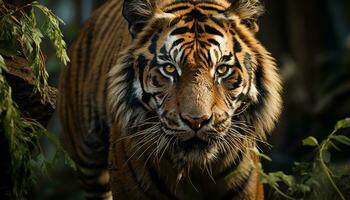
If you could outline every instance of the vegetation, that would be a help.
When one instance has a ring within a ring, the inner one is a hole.
[[[338,134],[339,130],[346,128],[350,128],[350,118],[343,119],[345,120],[338,121],[332,133],[320,143],[315,137],[310,136],[303,140],[302,142],[304,146],[316,147],[316,151],[313,161],[300,163],[295,163],[294,170],[294,175],[287,175],[282,171],[266,173],[261,169],[261,181],[265,184],[269,185],[275,192],[275,198],[288,199],[334,199],[334,198],[343,200],[347,199],[343,192],[349,193],[348,181],[350,180],[350,166],[332,165],[331,162],[331,154],[330,150],[333,149],[340,151],[339,144],[350,146],[350,138],[344,135]],[[262,157],[271,160],[268,156],[262,154]],[[339,185],[341,185],[342,190],[341,191]],[[333,193],[331,188],[333,188],[334,192]]]
[[[32,92],[38,92],[42,95],[42,100],[46,101],[48,97],[48,74],[45,67],[43,52],[41,50],[41,44],[44,36],[48,37],[51,41],[56,51],[56,55],[65,65],[69,60],[66,51],[66,45],[59,27],[59,23],[64,23],[47,8],[37,2],[32,3],[19,8],[7,4],[0,0],[0,131],[4,133],[6,139],[9,145],[9,150],[11,161],[11,174],[12,180],[11,185],[12,190],[10,196],[15,199],[22,199],[32,185],[35,181],[37,172],[42,173],[46,173],[50,163],[54,162],[57,157],[56,155],[53,160],[49,161],[45,158],[39,140],[40,136],[44,135],[58,147],[57,155],[62,154],[66,154],[55,136],[47,131],[46,128],[34,120],[23,117],[12,97],[12,91],[10,86],[6,80],[5,75],[8,70],[6,63],[6,58],[14,58],[19,57],[23,58],[28,62],[33,74],[35,77],[35,90]],[[43,22],[39,25],[37,20],[38,16],[42,17]],[[68,162],[72,163],[69,159]]]

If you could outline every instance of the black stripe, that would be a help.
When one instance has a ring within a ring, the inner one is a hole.
[[[137,99],[135,92],[134,94],[133,83],[135,75],[135,73],[132,65],[134,64],[132,63],[127,63],[128,67],[125,68],[126,79],[125,82],[128,83],[126,87],[125,89],[124,87],[125,93],[126,91],[125,100],[128,106],[136,105]],[[122,101],[120,101],[120,104],[122,104]]]
[[[234,45],[234,52],[237,53],[241,52],[242,51],[242,47],[240,43],[239,44],[238,40],[235,40]]]
[[[142,101],[148,105],[151,99],[152,95],[148,93],[143,93],[142,96]]]
[[[169,24],[169,28],[170,27],[174,26],[180,22],[181,18],[182,17],[176,17],[176,18],[172,20]]]
[[[84,128],[85,122],[82,114],[77,114],[80,113],[84,113],[84,107],[82,102],[83,102],[84,97],[83,93],[80,92],[83,91],[84,86],[84,82],[86,78],[85,74],[88,69],[88,65],[87,60],[84,59],[85,53],[90,51],[90,49],[88,49],[84,48],[86,43],[87,38],[85,34],[90,34],[92,33],[87,30],[87,32],[83,34],[81,41],[79,41],[79,47],[77,51],[77,64],[72,69],[76,68],[75,74],[72,75],[75,76],[75,94],[76,100],[72,99],[75,103],[75,107],[76,109],[73,115],[82,123],[77,124],[77,128],[79,129],[81,133],[85,133],[86,130]],[[88,29],[93,29],[94,24],[92,24]]]
[[[209,60],[206,55],[206,51],[205,53],[203,49],[205,49],[203,48],[201,49],[200,49],[197,51],[199,55],[199,59],[200,57],[204,62],[206,66],[209,66]]]
[[[168,54],[162,54],[164,55],[159,55],[158,58],[164,61],[168,61],[171,60],[171,59]],[[153,68],[153,67],[152,66],[152,68]]]
[[[224,28],[224,26],[223,22],[222,22],[218,19],[214,17],[210,17],[211,20],[217,25],[222,28]]]
[[[156,76],[152,76],[152,84],[157,87],[161,87],[164,85],[160,84],[160,83]]]
[[[182,50],[183,52],[183,50],[187,48],[185,47],[190,47],[187,45],[190,45],[192,49],[194,42],[195,41],[191,40],[190,41],[183,43],[180,48],[180,52]]]
[[[162,31],[160,29],[159,32],[153,35],[151,39],[151,43],[149,47],[148,46],[148,50],[153,54],[156,54],[157,46],[157,42],[159,38],[159,37],[158,33]]]
[[[184,17],[183,20],[185,23],[189,23],[187,22],[193,21],[193,17],[188,15]]]
[[[151,94],[147,93],[144,88],[143,77],[144,72],[145,68],[147,65],[148,60],[146,59],[144,55],[140,54],[138,58],[139,77],[139,81],[141,86],[142,91],[143,91],[142,96],[142,100],[145,104],[149,105],[148,104],[151,98]],[[131,83],[132,85],[132,82]]]
[[[209,42],[219,47],[220,47],[220,43],[215,40],[216,39],[211,38],[207,40],[209,41],[207,42]]]
[[[193,9],[192,11],[185,15],[191,16],[195,19],[196,19],[201,22],[203,22],[208,19],[208,16],[207,16],[198,10],[197,9]]]
[[[166,20],[161,18],[154,21],[153,22],[150,26],[150,27],[147,32],[145,30],[143,35],[142,33],[142,37],[138,40],[137,47],[144,46],[145,46],[146,43],[148,43],[153,34],[158,30],[159,30],[159,27],[162,27],[164,22]],[[158,32],[159,34],[159,31]]]
[[[189,9],[190,7],[186,5],[187,6],[180,6],[173,8],[169,10],[165,10],[166,13],[170,13],[177,12],[177,11]]]
[[[230,88],[229,89],[229,90],[233,90],[236,89],[241,85],[242,81],[242,77],[239,75],[237,78],[236,82],[232,84]]]
[[[255,77],[255,81],[256,87],[258,91],[258,103],[252,105],[256,108],[252,108],[257,112],[255,113],[260,113],[260,109],[265,103],[265,99],[267,91],[268,92],[266,88],[264,82],[263,84],[264,76],[265,76],[261,65],[260,66],[260,62],[258,60],[257,70],[256,68]]]
[[[92,24],[90,28],[90,30],[87,30],[86,43],[86,48],[84,48],[85,52],[85,56],[84,58],[86,62],[84,63],[91,63],[89,62],[90,60],[90,55],[92,51],[91,47],[92,45],[93,35],[94,37],[93,33],[94,29],[94,24]],[[86,74],[85,72],[83,76],[85,79]],[[88,67],[86,66],[85,66],[83,67]]]
[[[231,60],[233,56],[233,55],[231,52],[227,55],[223,55],[221,60],[224,62],[227,62]]]
[[[191,31],[190,30],[188,27],[180,27],[182,28],[178,28],[174,30],[169,34],[171,35],[180,35]]]
[[[140,54],[137,59],[137,64],[138,64],[137,66],[139,70],[139,81],[142,88],[142,89],[144,88],[143,81],[143,76],[145,68],[147,65],[148,61],[144,55],[142,54]]]
[[[166,47],[164,44],[160,49],[160,54],[165,54],[163,55],[167,54]]]
[[[109,5],[108,10],[106,11],[105,10],[102,12],[105,12],[102,16],[101,14],[99,18],[98,16],[98,20],[103,20],[102,24],[98,27],[104,27],[101,25],[107,25],[105,29],[101,30],[99,30],[101,39],[106,36],[108,31],[112,26],[108,25],[115,21],[115,15],[116,17],[118,13],[119,15],[121,4],[117,5],[113,5],[119,1],[115,1]],[[115,10],[113,13],[112,10],[115,9]],[[100,24],[99,21],[96,22],[99,24]],[[109,20],[106,20],[107,19]]]
[[[208,25],[205,25],[205,29],[207,33],[222,36],[220,37],[224,37],[224,35],[219,31],[212,27]]]
[[[205,32],[203,28],[201,27],[203,26],[198,25],[196,26],[196,30],[197,32],[195,33],[201,34]]]
[[[230,29],[229,31],[232,36],[233,34],[233,36],[237,34],[232,30]]]
[[[198,8],[200,8],[204,10],[215,11],[219,13],[221,13],[225,11],[214,7],[208,6],[201,6]]]
[[[181,39],[176,39],[178,40],[174,41],[171,47],[169,52],[171,52],[173,48],[174,48],[182,42],[185,41],[183,38],[179,38]]]
[[[167,61],[171,60],[171,59],[167,51],[166,52],[166,48],[164,44],[160,49],[160,55],[157,57],[162,60]]]
[[[82,105],[83,94],[80,93],[84,84],[84,81],[86,77],[82,75],[78,76],[81,72],[83,70],[85,70],[85,59],[83,56],[83,52],[85,40],[86,36],[84,35],[87,33],[84,33],[81,38],[79,42],[77,44],[79,45],[77,50],[76,53],[76,64],[73,68],[73,70],[75,66],[76,70],[74,74],[74,71],[72,76],[71,77],[75,78],[75,85],[73,86],[75,90],[75,94],[73,96],[77,99],[71,99],[77,104],[73,104],[75,108],[74,111],[73,116],[80,122],[84,122],[83,118],[82,120],[83,115],[81,114],[79,115],[78,113],[82,113],[84,109],[85,108],[81,108],[83,104]],[[85,132],[84,131],[83,123],[79,123],[75,125],[81,132]]]
[[[264,76],[264,73],[262,67],[260,63],[260,61],[258,61],[258,65],[256,67],[255,77],[255,81],[256,87],[260,95],[259,94],[258,101],[261,102],[262,102],[265,97],[265,96],[267,92],[266,88],[263,82],[265,74]]]
[[[152,162],[147,162],[146,165],[147,169],[148,169],[151,180],[155,185],[159,191],[160,193],[164,195],[170,199],[177,199],[177,197],[166,187],[167,185],[161,178],[159,175],[159,172],[155,169],[151,163]],[[146,152],[145,155],[145,157],[147,157],[149,156]]]
[[[172,60],[176,60],[177,57],[179,53],[179,50],[177,49],[175,49],[173,55],[174,59]]]
[[[234,54],[235,61],[234,66],[235,67],[236,67],[242,71],[242,67],[240,62],[236,54]]]
[[[189,46],[184,48],[183,51],[182,55],[181,56],[180,61],[184,61],[187,60],[187,59],[189,55],[189,53],[186,54],[186,50],[190,49],[194,49],[193,48],[194,45],[193,44],[189,45]]]

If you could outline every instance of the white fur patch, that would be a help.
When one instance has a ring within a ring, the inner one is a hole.
[[[163,18],[167,19],[171,19],[176,17],[177,16],[171,13],[168,13],[162,12],[160,13],[155,13],[154,18],[161,19],[165,19]]]
[[[214,18],[219,19],[231,20],[235,20],[239,19],[237,15],[233,15],[233,14],[229,16],[227,16],[223,14],[219,13],[221,14],[217,14],[213,15]]]

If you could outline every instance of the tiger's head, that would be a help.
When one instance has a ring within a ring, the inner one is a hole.
[[[255,38],[255,34],[258,30],[256,20],[263,10],[258,0],[219,1],[207,0],[178,1],[174,0],[164,1],[158,3],[148,0],[131,0],[124,3],[124,15],[129,23],[129,30],[133,37],[132,45],[125,51],[117,64],[110,70],[109,85],[109,98],[112,115],[115,121],[127,130],[136,130],[130,127],[138,127],[142,130],[128,132],[141,140],[146,145],[154,145],[158,152],[167,151],[172,158],[181,162],[202,164],[209,163],[224,153],[241,151],[248,147],[243,144],[262,139],[273,128],[281,109],[281,85],[275,64],[271,56]]]

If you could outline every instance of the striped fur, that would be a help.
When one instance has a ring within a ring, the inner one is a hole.
[[[77,164],[79,176],[83,183],[88,197],[108,199],[113,197],[122,199],[263,199],[263,190],[258,178],[258,170],[259,160],[254,153],[257,141],[264,141],[265,137],[274,127],[281,111],[281,84],[273,58],[257,40],[254,35],[258,28],[256,21],[263,9],[257,0],[239,0],[230,2],[225,0],[194,0],[190,1],[170,0],[161,1],[143,0],[126,0],[124,4],[111,0],[97,10],[80,34],[70,51],[72,63],[62,74],[60,85],[59,110],[67,143],[67,148]],[[121,13],[126,20],[122,20]]]

